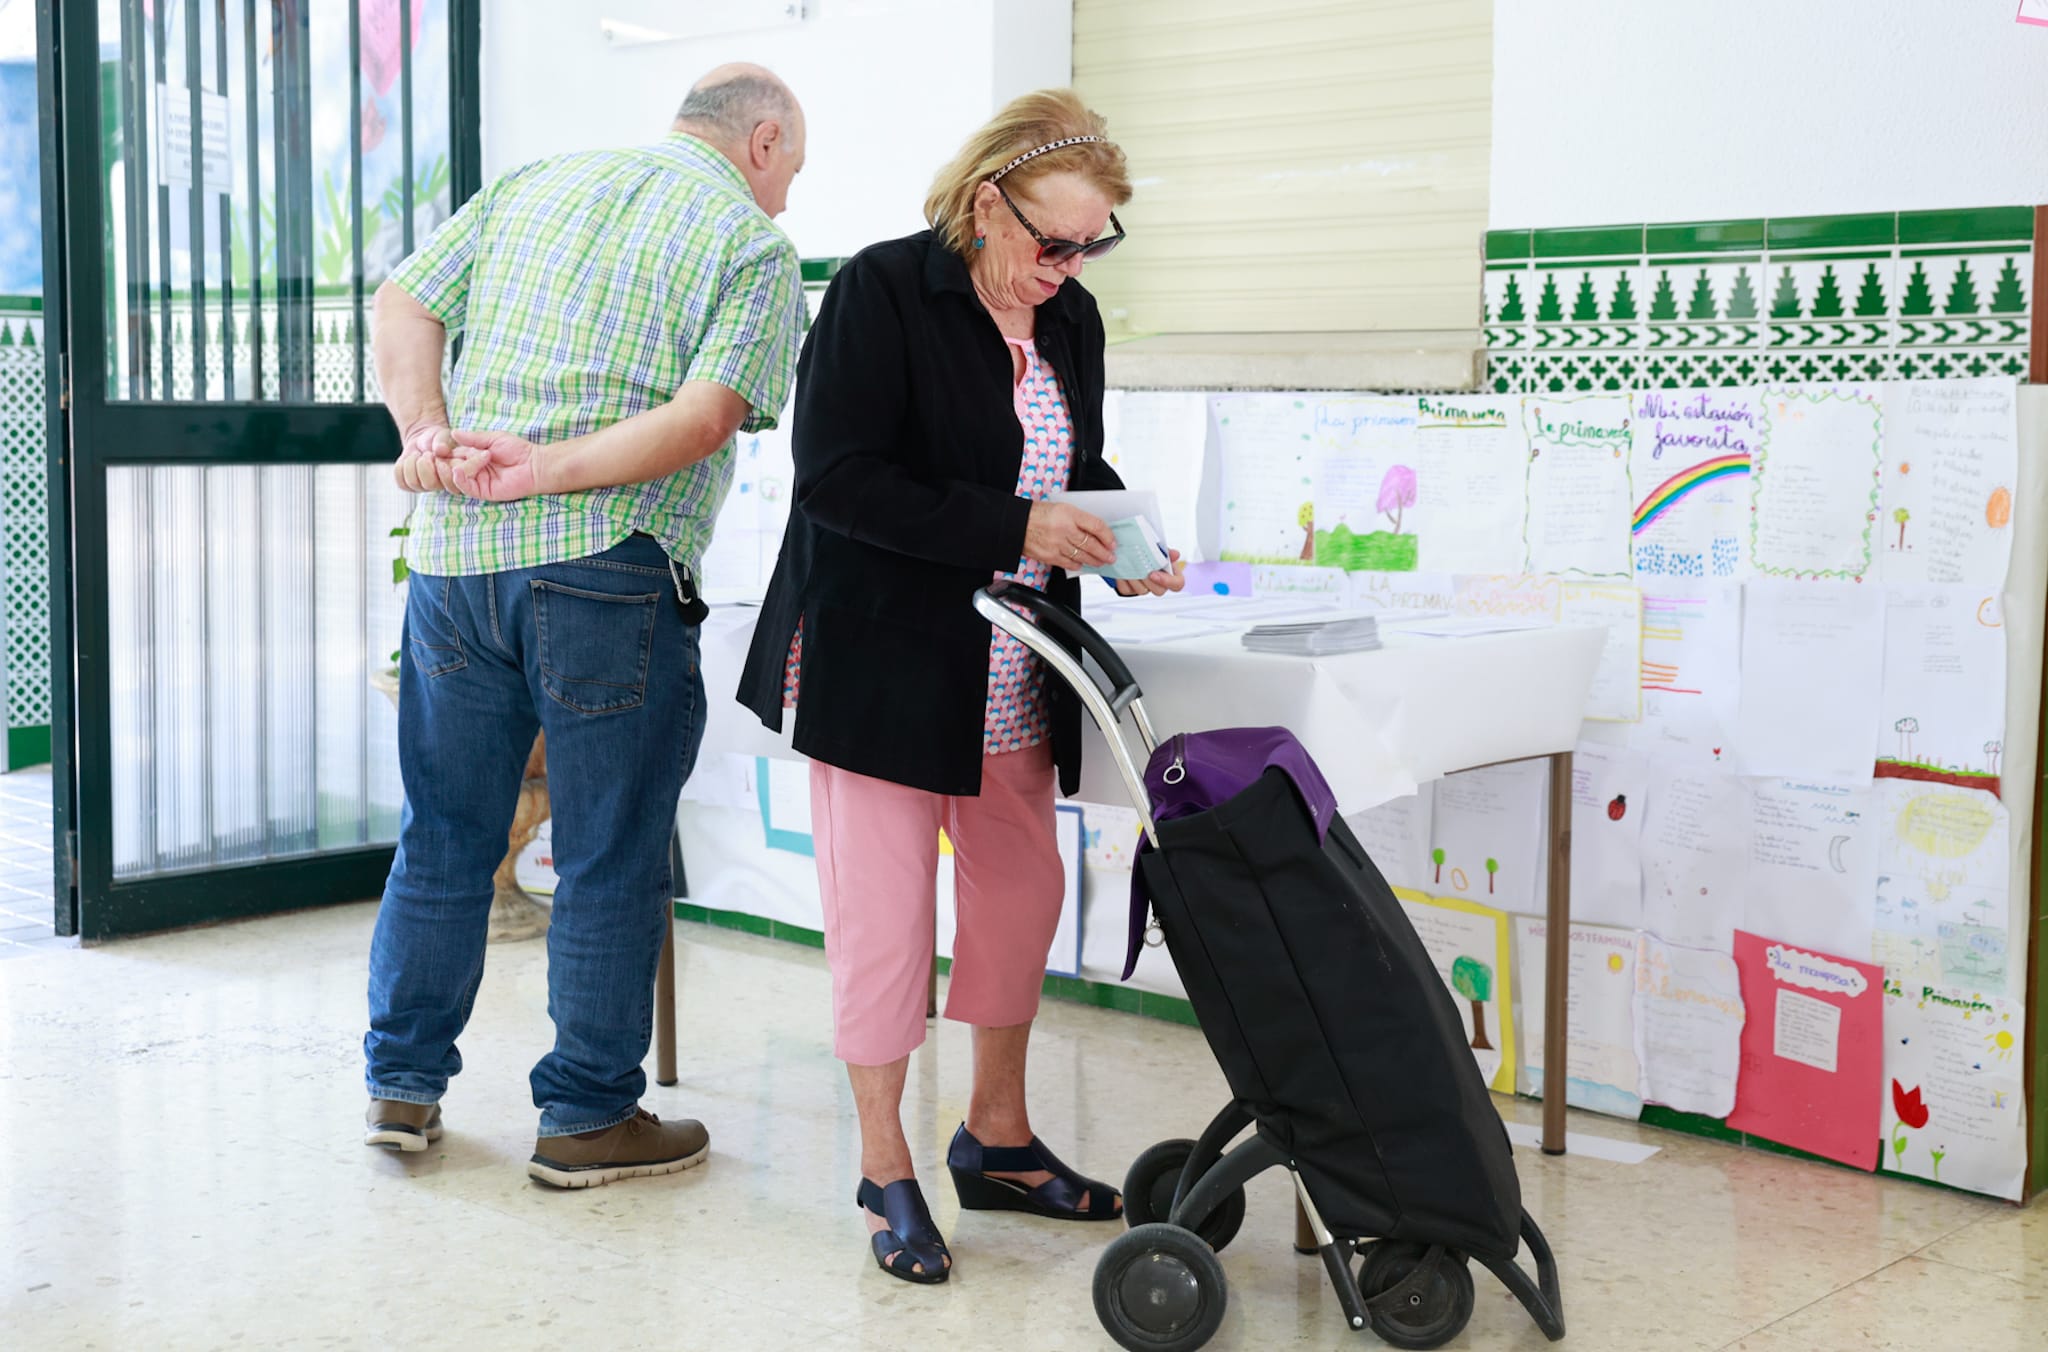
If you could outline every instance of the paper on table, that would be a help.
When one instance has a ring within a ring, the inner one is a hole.
[[[1459,1010],[1465,1034],[1484,1079],[1497,1093],[1514,1093],[1517,1064],[1510,928],[1506,914],[1476,903],[1453,898],[1436,898],[1398,888],[1396,893]]]
[[[1340,596],[1344,591],[1347,576],[1342,569],[1313,567],[1305,564],[1285,565],[1255,564],[1252,568],[1254,594],[1261,598],[1289,595],[1311,595]]]
[[[1087,620],[1102,636],[1114,645],[1141,645],[1173,642],[1227,633],[1232,627],[1229,623],[1201,620],[1189,614],[1167,612],[1147,613],[1141,606],[1092,608],[1087,613]]]
[[[1415,398],[1366,397],[1318,399],[1313,405],[1315,563],[1347,570],[1413,571],[1418,564],[1417,522],[1411,514],[1428,486],[1419,484],[1415,465],[1417,410]]]
[[[2024,1003],[1960,987],[1907,986],[1889,979],[1886,986],[1883,1126],[1888,1149],[1884,1163],[1891,1170],[2014,1201],[2021,1201],[2027,1156],[2024,1119]]]
[[[1739,751],[1733,740],[1740,707],[1741,595],[1737,583],[1668,584],[1659,592],[1644,592],[1642,603],[1642,722],[1632,731],[1631,744],[1647,753],[1701,767],[1737,764]]]
[[[1451,611],[1455,603],[1456,587],[1451,574],[1424,572],[1408,573],[1361,572],[1348,575],[1343,595],[1345,606],[1366,614],[1389,611]]]
[[[1877,387],[1817,385],[1763,389],[1765,424],[1754,458],[1750,561],[1755,571],[1781,576],[1857,581],[1871,570],[1879,497],[1882,413]]]
[[[1634,931],[1575,924],[1570,927],[1567,1001],[1568,1105],[1632,1119],[1641,1116],[1641,1065],[1637,1058],[1634,1022],[1638,937]],[[1544,1089],[1544,1053],[1547,922],[1540,918],[1515,918],[1521,1024],[1519,1031],[1524,1092],[1541,1095]]]
[[[1744,774],[1795,776],[1865,783],[1871,777],[1882,692],[1885,598],[1882,589],[1846,583],[1752,582],[1745,587],[1741,689],[1737,735]]]
[[[1249,565],[1238,563],[1212,562],[1191,562],[1184,571],[1184,584],[1187,593],[1201,595],[1251,596],[1254,590],[1252,570]]]
[[[1414,513],[1422,567],[1440,572],[1499,573],[1516,571],[1524,565],[1520,537],[1525,510],[1527,450],[1519,423],[1519,401],[1512,395],[1423,395],[1418,400],[1414,460],[1420,492]]]
[[[1561,606],[1561,584],[1558,578],[1524,574],[1483,576],[1460,576],[1455,579],[1455,613],[1461,616],[1520,621],[1556,622]]]
[[[1733,947],[1745,1005],[1752,1015],[1741,1036],[1743,1073],[1728,1127],[1869,1170],[1876,1166],[1880,1126],[1879,1083],[1883,1075],[1884,975],[1882,968],[1738,930]]]
[[[1308,397],[1289,394],[1214,395],[1209,402],[1216,427],[1221,465],[1222,515],[1221,556],[1224,560],[1263,563],[1313,562],[1314,464],[1313,411]]]
[[[1598,626],[1606,629],[1606,640],[1589,689],[1585,717],[1594,721],[1633,722],[1641,718],[1642,595],[1631,585],[1567,583],[1561,587],[1559,618],[1562,624]]]
[[[1539,888],[1544,852],[1548,768],[1542,761],[1502,765],[1450,775],[1437,781],[1432,825],[1433,841],[1431,879],[1427,890],[1436,895],[1468,896],[1506,910],[1533,914],[1543,910]]]
[[[1531,457],[1527,467],[1527,503],[1524,533],[1527,572],[1599,577],[1628,577],[1631,571],[1629,526],[1632,504],[1628,457],[1631,443],[1629,399],[1622,396],[1599,395],[1576,398],[1524,397],[1524,426]]]
[[[1669,945],[1650,933],[1641,936],[1637,967],[1635,1026],[1644,1100],[1711,1117],[1725,1117],[1735,1102],[1745,1015],[1740,978],[1734,960],[1727,953]]]
[[[1995,792],[1999,785],[1998,764],[2004,730],[2006,653],[1998,599],[1978,586],[1887,586],[1879,737],[1881,774],[1932,772],[1974,781]]]
[[[1103,457],[1128,487],[1151,490],[1157,496],[1162,538],[1170,545],[1191,556],[1200,540],[1198,503],[1207,455],[1209,416],[1206,396],[1193,392],[1143,392],[1111,390],[1105,393],[1103,405],[1104,439]]]
[[[1726,952],[1742,916],[1750,866],[1753,807],[1747,783],[1726,773],[1699,771],[1666,762],[1651,762],[1648,773],[1648,805],[1641,844],[1643,875],[1643,927],[1673,944]]]
[[[2006,988],[2003,963],[1988,971],[1966,941],[1970,934],[2004,934],[2009,923],[2010,824],[2005,806],[1990,793],[1935,783],[1882,779],[1874,785],[1875,821],[1879,846],[1874,951],[1895,979],[1934,984],[1975,980],[1980,988],[2000,993]],[[1954,950],[1963,965],[1951,973],[1944,966],[1943,934],[1964,939]]]
[[[1745,559],[1750,515],[1750,470],[1762,417],[1761,398],[1754,388],[1641,391],[1633,396],[1631,474],[1635,503],[1631,519],[1634,571],[1640,581],[1655,578],[1694,583],[1739,577],[1747,571]]]
[[[1425,889],[1429,885],[1431,873],[1430,857],[1434,786],[1425,784],[1412,794],[1386,802],[1344,819],[1388,883],[1397,888]]]
[[[1969,584],[1996,595],[2005,582],[2013,539],[2012,517],[2017,473],[2016,381],[2009,376],[1962,380],[1912,382],[1885,391],[1885,468],[1879,526],[1882,542],[1880,574],[1885,584],[1934,583]]]
[[[1581,742],[1574,753],[1570,910],[1574,923],[1636,927],[1643,924],[1643,886],[1641,835],[1647,801],[1648,769],[1645,759],[1629,750]]]
[[[1879,828],[1871,816],[1875,800],[1871,789],[1834,784],[1766,780],[1754,783],[1753,826],[1744,929],[1776,936],[1785,942],[1868,960],[1872,953]]]

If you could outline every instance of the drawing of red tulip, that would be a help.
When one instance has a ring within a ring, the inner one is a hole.
[[[1920,1087],[1907,1090],[1895,1078],[1891,1084],[1893,1105],[1899,1124],[1891,1139],[1891,1145],[1894,1152],[1895,1168],[1902,1168],[1903,1156],[1909,1142],[1908,1131],[1923,1128],[1929,1120],[1931,1114],[1922,1101]],[[1937,1153],[1934,1166],[1938,1171],[1939,1157]]]

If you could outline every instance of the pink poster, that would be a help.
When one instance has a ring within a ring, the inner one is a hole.
[[[1734,1109],[1727,1118],[1729,1128],[1869,1170],[1876,1166],[1880,1147],[1884,1000],[1882,967],[1806,950],[1738,930],[1734,933],[1734,954],[1748,1017],[1742,1032],[1740,1069]]]

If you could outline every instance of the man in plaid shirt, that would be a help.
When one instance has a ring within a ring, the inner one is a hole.
[[[541,1124],[529,1174],[565,1188],[682,1170],[705,1158],[709,1134],[695,1121],[662,1122],[639,1108],[651,1025],[653,979],[672,899],[668,846],[678,799],[702,738],[705,700],[698,665],[694,576],[731,478],[734,433],[772,428],[785,402],[798,351],[802,299],[798,256],[773,223],[804,160],[804,117],[789,90],[765,69],[736,65],[711,72],[688,95],[667,138],[653,147],[558,156],[509,173],[471,200],[378,290],[374,355],[386,402],[403,435],[398,482],[415,493],[399,709],[405,816],[370,951],[367,1143],[421,1151],[442,1133],[438,1102],[462,1062],[456,1046],[480,984],[493,885],[536,730],[546,733],[557,876],[549,942],[549,1005],[558,1037],[530,1076]],[[540,495],[484,503],[450,493],[457,435]],[[440,373],[447,334],[460,331],[463,343],[445,394]]]

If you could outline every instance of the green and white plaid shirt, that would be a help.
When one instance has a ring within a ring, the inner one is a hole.
[[[507,174],[471,199],[393,274],[392,280],[464,339],[446,396],[452,427],[511,432],[541,445],[592,432],[670,401],[687,380],[710,380],[730,388],[750,404],[747,432],[773,428],[788,395],[801,337],[802,292],[799,260],[793,245],[758,208],[744,179],[728,159],[698,138],[675,133],[653,147],[576,154],[544,160]],[[636,532],[652,535],[678,560],[697,568],[734,475],[732,444],[658,482],[491,504],[435,492],[414,502],[407,553],[411,568],[432,575],[469,575],[540,566],[601,553]]]

